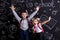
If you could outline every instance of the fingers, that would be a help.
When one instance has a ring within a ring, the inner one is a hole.
[[[49,18],[49,22],[51,19],[51,15]]]
[[[51,18],[51,16],[48,17]]]
[[[38,5],[36,8],[37,12],[40,8]]]
[[[10,8],[14,7],[13,3]]]
[[[10,8],[12,9],[10,10],[15,10],[15,8],[13,4],[12,4]]]

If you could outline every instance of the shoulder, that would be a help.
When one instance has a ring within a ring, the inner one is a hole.
[[[40,26],[43,24],[39,23]]]

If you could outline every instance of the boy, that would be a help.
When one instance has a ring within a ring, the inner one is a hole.
[[[27,18],[28,14],[27,16],[27,12],[22,12],[21,14],[22,18],[19,17],[15,11],[15,8],[13,4],[11,7],[10,7],[12,11],[14,16],[15,16],[16,20],[18,20],[18,21],[20,25],[20,36],[21,38],[19,39],[23,40],[29,40],[29,36],[28,29],[29,28],[27,19],[30,21],[36,14],[39,10],[39,6],[36,7],[36,11],[34,12]],[[25,38],[26,39],[24,39],[24,38]]]

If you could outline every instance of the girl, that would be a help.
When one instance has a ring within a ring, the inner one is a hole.
[[[39,18],[33,18],[32,22],[33,26],[33,34],[34,32],[36,36],[35,40],[44,40],[43,36],[44,37],[43,35],[44,31],[43,27],[42,29],[42,25],[43,25],[50,21],[51,19],[51,17],[49,17],[49,19],[41,23],[40,22]]]

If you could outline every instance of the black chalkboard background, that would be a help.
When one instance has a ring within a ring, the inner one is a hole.
[[[39,17],[41,21],[47,20],[50,15],[52,17],[51,21],[44,25],[43,26],[43,27],[45,31],[45,35],[44,33],[45,36],[45,40],[60,40],[60,0],[0,0],[0,40],[20,40],[19,34],[19,30],[18,23],[14,16],[13,15],[13,14],[10,8],[8,8],[12,5],[10,4],[14,4],[15,8],[16,6],[16,11],[19,16],[20,16],[20,14],[23,9],[28,11],[29,16],[34,10],[35,12],[35,9],[33,9],[37,6],[40,6],[40,10],[39,11],[35,16],[35,17]],[[32,40],[31,38],[30,40]]]

